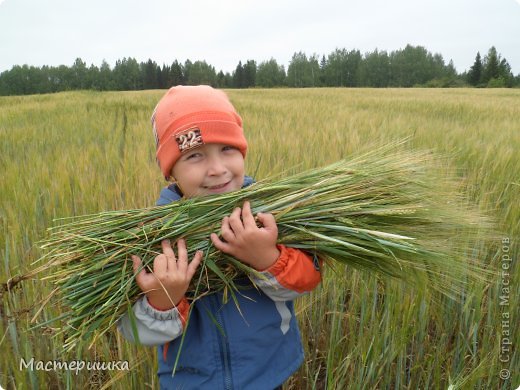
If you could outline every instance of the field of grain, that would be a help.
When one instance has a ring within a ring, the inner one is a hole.
[[[519,275],[517,257],[520,226],[520,90],[488,89],[324,89],[232,90],[228,94],[242,116],[250,146],[245,167],[259,179],[282,172],[286,174],[330,163],[360,151],[409,137],[406,148],[425,148],[446,156],[446,171],[456,176],[469,201],[496,221],[497,241],[476,247],[472,256],[502,272],[491,285],[470,285],[462,302],[454,302],[438,296],[421,294],[397,282],[380,281],[375,276],[346,269],[327,270],[321,287],[297,303],[306,356],[304,365],[286,384],[284,389],[441,389],[453,385],[452,389],[512,389],[520,385],[520,368],[518,320]],[[42,329],[30,322],[53,287],[41,280],[24,280],[7,293],[3,290],[8,279],[27,271],[41,254],[37,244],[57,218],[109,210],[152,206],[164,182],[154,158],[154,144],[149,117],[163,91],[138,92],[73,92],[50,95],[0,98],[0,292],[0,387],[11,389],[42,388],[157,388],[155,350],[129,344],[114,331],[92,346],[63,354],[60,340],[52,337],[56,323]],[[128,362],[129,369],[69,370],[26,367],[32,357],[36,361]],[[59,314],[59,308],[51,307],[40,313],[39,321]]]

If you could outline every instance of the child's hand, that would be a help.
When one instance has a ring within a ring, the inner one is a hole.
[[[191,262],[188,264],[187,248],[184,239],[177,240],[178,255],[177,259],[169,240],[163,240],[161,243],[163,253],[155,257],[153,264],[153,273],[147,273],[144,268],[137,274],[142,261],[138,256],[132,255],[134,273],[137,273],[135,279],[141,290],[146,293],[147,298],[150,304],[155,308],[159,310],[168,310],[174,307],[180,302],[187,290],[190,282],[196,270],[202,259],[202,251],[197,251]]]
[[[270,267],[280,257],[280,252],[276,246],[278,230],[274,216],[268,213],[257,213],[257,219],[264,227],[257,227],[254,216],[251,211],[250,203],[246,201],[242,209],[236,208],[229,217],[224,217],[221,229],[221,236],[226,241],[222,241],[215,233],[211,233],[211,239],[216,248],[223,252],[231,255],[258,270],[264,270]]]

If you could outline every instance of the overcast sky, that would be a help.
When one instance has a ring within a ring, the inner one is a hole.
[[[299,51],[309,54],[327,55],[336,48],[359,49],[363,53],[376,49],[390,51],[403,48],[408,44],[423,46],[432,53],[440,53],[447,63],[451,58],[459,72],[470,68],[478,50],[484,56],[493,44],[502,56],[507,59],[515,75],[520,73],[520,0],[323,0],[317,1],[295,0],[187,0],[183,1],[167,0],[0,0],[0,72],[10,69],[14,65],[71,65],[78,56],[87,63],[99,66],[104,58],[111,66],[124,57],[134,57],[140,62],[150,58],[160,64],[187,60],[205,60],[219,70],[232,72],[240,60],[254,59],[259,62],[273,58],[287,67],[293,53]]]

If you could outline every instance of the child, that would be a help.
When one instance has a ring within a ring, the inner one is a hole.
[[[259,290],[247,278],[236,282],[243,287],[237,296],[238,308],[233,299],[224,304],[222,293],[209,294],[194,302],[188,326],[185,326],[190,304],[185,297],[190,281],[203,257],[199,250],[188,263],[186,243],[180,238],[176,244],[176,254],[169,240],[162,241],[162,253],[153,260],[153,273],[140,270],[141,258],[133,256],[136,281],[145,295],[133,306],[140,343],[147,345],[157,345],[159,354],[158,374],[161,388],[204,389],[273,389],[279,386],[295,372],[303,361],[303,350],[292,301],[299,296],[314,289],[321,280],[317,261],[302,251],[276,244],[278,231],[275,219],[271,214],[259,213],[256,217],[262,226],[258,228],[249,203],[245,202],[242,208],[237,208],[222,220],[221,238],[213,233],[210,238],[215,247],[262,272],[265,277],[254,281]],[[175,183],[162,190],[157,204],[161,205],[181,199],[230,192],[251,184],[253,180],[244,174],[244,162],[247,146],[242,127],[242,120],[223,92],[207,86],[185,87],[172,87],[158,104],[152,117],[157,149],[157,160],[166,179],[172,178]],[[134,335],[130,319],[126,315],[120,320],[119,329],[126,338],[133,341]],[[174,377],[172,373],[183,332],[185,336]]]

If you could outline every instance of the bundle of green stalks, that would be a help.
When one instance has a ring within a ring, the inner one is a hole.
[[[43,245],[46,252],[38,272],[50,271],[46,278],[56,284],[55,295],[46,302],[59,302],[67,308],[60,317],[64,324],[59,331],[66,336],[65,349],[71,349],[81,340],[94,340],[108,331],[142,294],[135,282],[130,255],[136,254],[143,259],[143,266],[150,270],[153,260],[160,252],[160,242],[165,239],[176,240],[181,237],[186,239],[190,260],[197,249],[204,251],[204,260],[192,281],[189,294],[192,299],[220,291],[231,300],[241,291],[236,278],[261,276],[258,272],[237,260],[218,251],[209,240],[210,233],[219,231],[222,219],[247,200],[251,202],[253,213],[271,213],[275,216],[279,231],[278,243],[306,251],[318,257],[333,269],[335,263],[343,263],[355,268],[388,277],[398,278],[422,288],[433,289],[453,297],[461,295],[467,282],[488,277],[486,271],[469,257],[472,236],[481,225],[482,219],[464,203],[463,199],[441,172],[439,161],[434,160],[430,153],[397,151],[387,147],[361,156],[283,178],[259,182],[238,191],[221,195],[184,200],[164,206],[133,210],[104,212],[63,221],[61,226],[51,228],[50,235]]]

